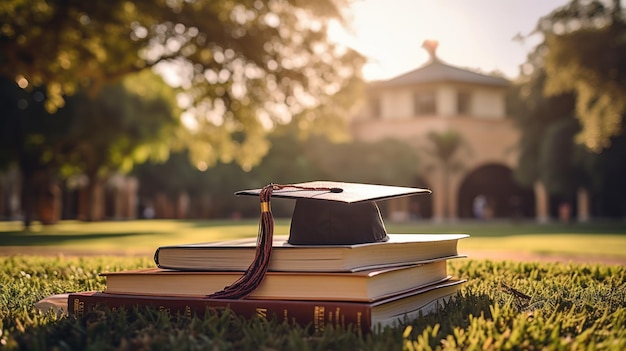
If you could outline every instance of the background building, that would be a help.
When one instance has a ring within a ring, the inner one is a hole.
[[[431,59],[426,65],[389,80],[374,82],[368,85],[366,103],[361,112],[352,119],[353,136],[359,140],[374,141],[389,138],[399,138],[414,146],[421,156],[419,167],[420,178],[412,186],[427,187],[433,190],[432,201],[427,203],[419,199],[406,199],[404,204],[397,204],[396,219],[410,216],[431,217],[435,220],[465,218],[501,218],[547,216],[543,211],[547,198],[540,185],[533,189],[524,189],[514,181],[513,174],[518,154],[516,149],[520,135],[512,120],[507,117],[506,100],[509,83],[506,79],[478,73],[445,64],[436,55],[437,42],[425,42],[424,46],[430,53]]]

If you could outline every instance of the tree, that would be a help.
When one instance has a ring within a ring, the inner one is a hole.
[[[593,156],[584,160],[583,168],[588,172],[590,181],[590,186],[593,191],[592,195],[593,205],[592,211],[599,216],[626,219],[626,181],[626,161],[626,133],[620,136],[612,138],[611,146],[607,148],[600,154],[593,154]]]
[[[174,140],[184,131],[180,128],[180,120],[176,111],[174,90],[163,82],[161,78],[148,70],[140,73],[130,75],[120,82],[106,85],[94,96],[80,92],[68,98],[67,104],[56,114],[70,122],[64,136],[55,149],[55,156],[62,175],[66,177],[78,173],[86,175],[89,181],[87,188],[88,199],[85,203],[86,220],[100,220],[97,209],[99,204],[92,200],[97,189],[112,171],[128,172],[132,170],[134,163],[142,163],[149,159],[164,162],[169,156],[170,150],[180,148]]]
[[[27,89],[46,87],[46,109],[52,113],[65,104],[65,97],[85,88],[95,94],[106,82],[152,67],[180,73],[180,86],[185,89],[184,99],[188,124],[194,127],[190,156],[197,162],[213,163],[235,161],[248,170],[255,165],[269,148],[265,135],[268,127],[294,119],[302,129],[324,127],[347,113],[361,82],[360,74],[363,58],[353,50],[339,47],[327,40],[327,32],[330,20],[342,20],[341,10],[348,0],[297,1],[293,0],[275,0],[267,2],[255,0],[223,1],[200,0],[182,1],[161,0],[132,2],[124,0],[98,1],[32,0],[7,0],[0,3],[0,73]]]
[[[625,34],[622,24],[624,16],[619,3],[614,3],[610,8],[600,1],[582,2],[573,1],[566,6],[556,10],[539,21],[537,30],[545,35],[546,40],[530,53],[514,92],[513,115],[521,130],[519,165],[515,171],[516,178],[523,184],[528,185],[541,181],[552,198],[571,201],[580,187],[590,189],[593,215],[617,217],[626,215],[626,190],[622,184],[626,171],[621,165],[626,154],[624,129],[626,110],[610,117],[609,109],[620,108],[622,98],[616,99],[615,104],[609,104],[604,100],[616,91],[606,88],[618,83],[624,88],[623,65],[613,61],[624,53],[622,44],[615,42]],[[595,47],[599,43],[607,47]]]
[[[210,197],[213,203],[219,204],[219,211],[213,211],[211,215],[224,216],[237,212],[245,216],[258,216],[258,202],[244,201],[233,196],[237,190],[257,188],[270,183],[286,184],[318,180],[329,180],[412,186],[418,175],[416,171],[419,160],[412,148],[397,140],[384,140],[373,142],[336,143],[323,136],[302,139],[295,133],[298,129],[293,122],[275,130],[269,137],[273,148],[259,165],[248,172],[244,172],[230,164],[219,163],[203,172],[193,169],[186,155],[174,154],[165,164],[156,164],[150,163],[137,166],[134,172],[142,184],[142,196],[148,198],[159,192],[164,192],[172,196],[181,191],[189,192],[195,198],[203,195]],[[290,216],[294,203],[290,201],[277,201],[272,203],[272,211],[277,216]]]
[[[530,187],[537,181],[543,181],[549,194],[571,195],[580,184],[571,178],[574,174],[563,168],[555,169],[566,164],[570,164],[575,158],[574,153],[583,153],[581,145],[575,145],[571,135],[569,139],[563,137],[563,128],[575,133],[579,131],[578,122],[574,115],[575,95],[571,93],[549,96],[543,94],[546,78],[544,70],[539,66],[521,83],[514,87],[512,93],[517,98],[512,100],[513,115],[521,131],[518,164],[515,170],[515,176],[520,183]],[[550,162],[556,158],[560,162]],[[567,175],[567,180],[559,177]]]
[[[355,141],[343,143],[333,143],[325,138],[312,138],[305,143],[304,152],[309,162],[331,179],[352,182],[359,182],[405,186],[412,186],[419,174],[417,172],[419,159],[413,148],[400,140],[392,139],[385,139],[373,142]]]
[[[0,171],[12,165],[17,165],[21,172],[21,202],[24,214],[23,219],[25,227],[29,227],[36,208],[37,200],[47,188],[47,181],[53,173],[53,159],[55,146],[63,137],[67,124],[65,120],[51,117],[44,109],[45,89],[35,89],[29,93],[22,89],[14,82],[0,77],[0,141]]]
[[[433,155],[441,166],[443,177],[443,182],[444,186],[442,190],[444,202],[444,216],[448,218],[448,204],[450,175],[462,166],[455,158],[459,149],[463,146],[464,142],[462,135],[456,131],[451,130],[440,132],[432,131],[427,134],[427,139],[430,144],[430,151],[428,154]]]
[[[2,135],[0,142],[0,168],[14,163],[19,166],[22,177],[22,199],[25,227],[29,226],[38,194],[45,190],[47,184],[58,176],[64,177],[78,173],[85,173],[89,179],[89,193],[93,194],[94,187],[102,180],[102,176],[113,170],[130,170],[134,162],[142,162],[149,158],[164,160],[173,146],[172,140],[178,131],[179,121],[173,107],[173,90],[158,77],[146,70],[142,74],[136,74],[117,84],[107,85],[94,96],[80,92],[68,98],[65,106],[53,114],[46,111],[43,105],[45,100],[45,90],[35,89],[29,93],[13,82],[0,78],[0,105],[4,112],[0,116]]]
[[[588,154],[579,146],[574,143],[574,136],[580,129],[578,121],[573,118],[563,118],[556,121],[546,128],[544,138],[540,146],[538,162],[537,163],[541,170],[540,179],[550,194],[556,195],[570,202],[575,201],[574,197],[578,188],[586,183],[579,157],[584,154]]]
[[[626,102],[623,97],[626,96],[626,50],[626,16],[621,6],[620,0],[614,0],[609,4],[602,0],[584,1],[572,0],[569,4],[556,10],[540,20],[537,31],[544,35],[544,41],[536,50],[541,54],[546,76],[544,91],[549,96],[556,96],[565,93],[576,93],[576,116],[579,120],[582,128],[576,140],[590,149],[597,152],[610,145],[611,137],[623,134],[622,121],[626,112]]]

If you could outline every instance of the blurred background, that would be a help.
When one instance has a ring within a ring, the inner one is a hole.
[[[258,216],[258,203],[235,198],[233,192],[269,184],[322,180],[347,181],[430,188],[433,195],[382,202],[384,216],[393,221],[515,220],[536,222],[618,220],[626,219],[626,40],[626,15],[622,1],[484,1],[270,0],[197,0],[111,1],[5,0],[0,3],[0,220],[52,224],[67,219],[89,221],[167,218],[174,219],[246,218]],[[289,217],[292,203],[274,201],[274,215]]]

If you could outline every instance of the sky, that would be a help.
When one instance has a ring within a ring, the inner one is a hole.
[[[352,29],[349,33],[336,27],[332,28],[331,37],[338,41],[355,49],[368,58],[368,63],[364,66],[363,75],[368,81],[392,78],[417,68],[428,62],[428,53],[421,47],[425,39],[433,39],[439,42],[437,56],[446,63],[487,73],[497,71],[503,73],[508,79],[515,79],[519,74],[519,68],[526,60],[526,56],[539,43],[537,38],[530,38],[522,42],[513,40],[517,33],[526,36],[532,32],[540,17],[547,15],[553,10],[568,3],[568,0],[355,0],[347,11]]]

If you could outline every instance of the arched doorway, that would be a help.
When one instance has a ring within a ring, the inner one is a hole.
[[[514,179],[512,170],[503,165],[495,164],[490,164],[478,168],[467,175],[461,184],[458,195],[458,212],[459,218],[524,218],[535,217],[534,194],[532,189],[521,187]]]

